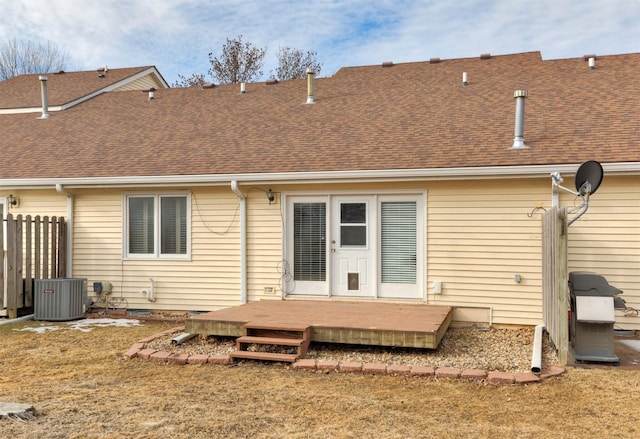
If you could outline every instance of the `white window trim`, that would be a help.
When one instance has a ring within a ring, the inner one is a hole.
[[[126,260],[181,260],[179,261],[191,260],[191,191],[160,191],[156,192],[152,191],[135,192],[124,192],[122,199],[122,257]],[[160,251],[160,197],[182,196],[186,198],[186,241],[187,246],[185,254],[161,254]],[[133,254],[129,253],[129,232],[128,234],[129,205],[128,200],[133,197],[154,197],[154,253],[142,254]]]

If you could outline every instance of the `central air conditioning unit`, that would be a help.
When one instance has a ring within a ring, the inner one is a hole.
[[[59,279],[35,279],[34,304],[34,320],[57,321],[65,321],[79,319],[84,317],[86,310],[87,296],[86,279],[82,278],[63,278]]]

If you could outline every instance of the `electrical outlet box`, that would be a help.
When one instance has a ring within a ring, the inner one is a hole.
[[[274,287],[264,287],[264,294],[275,294],[276,290]]]
[[[442,283],[441,281],[437,281],[433,283],[433,293],[436,294],[442,294]]]

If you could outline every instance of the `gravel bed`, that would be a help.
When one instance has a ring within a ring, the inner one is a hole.
[[[421,366],[437,368],[450,367],[461,369],[482,369],[488,371],[496,371],[517,373],[530,371],[534,333],[532,328],[511,329],[481,328],[449,328],[437,349],[415,349],[372,346],[312,343],[304,358],[326,361],[376,363],[403,365],[412,367]],[[163,337],[148,343],[146,347],[172,353],[201,354],[229,354],[235,350],[235,337],[196,337],[179,345],[171,344],[171,337]],[[558,364],[556,351],[551,347],[545,332],[542,350],[542,367]]]

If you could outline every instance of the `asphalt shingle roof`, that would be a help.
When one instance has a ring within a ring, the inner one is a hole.
[[[96,91],[108,87],[134,75],[150,68],[151,67],[135,67],[108,70],[105,74],[104,70],[73,72],[59,72],[42,75],[47,77],[48,100],[49,106],[61,106],[80,98],[87,96]],[[39,81],[40,74],[27,74],[10,78],[0,82],[0,109],[34,108],[41,107],[42,103]]]
[[[315,79],[315,104],[306,104],[307,88],[305,80],[247,84],[244,95],[237,84],[205,88],[156,89],[153,101],[139,91],[108,92],[41,121],[33,114],[0,115],[0,143],[2,147],[0,179],[192,175],[505,166],[579,163],[586,160],[608,162],[635,162],[640,160],[640,90],[636,76],[640,68],[640,54],[597,56],[596,70],[589,70],[586,59],[543,60],[538,52],[512,55],[397,64],[343,68],[332,77]],[[514,90],[527,89],[524,129],[526,149],[512,149],[515,119]],[[469,84],[462,87],[462,73],[467,71]]]

